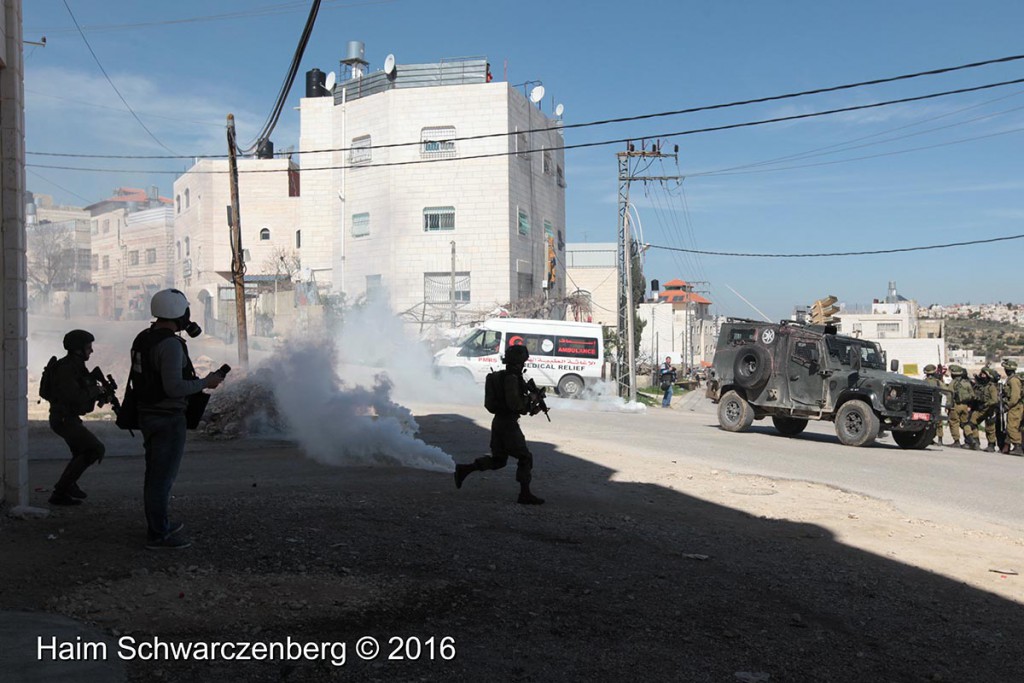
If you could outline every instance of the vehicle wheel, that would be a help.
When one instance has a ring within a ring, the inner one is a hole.
[[[868,404],[859,400],[850,400],[841,407],[835,418],[835,427],[839,439],[843,444],[853,446],[864,446],[873,442],[878,436],[880,423],[879,419]]]
[[[465,368],[450,368],[448,371],[448,375],[454,382],[474,382],[473,372]]]
[[[902,431],[894,431],[892,434],[895,441],[901,448],[909,450],[920,449],[924,449],[933,442],[936,431],[934,427],[930,427],[923,430],[914,432]]]
[[[756,345],[746,345],[739,348],[734,362],[734,381],[741,387],[748,390],[757,389],[767,382],[771,371],[771,358],[765,349]]]
[[[718,409],[718,415],[720,426],[723,430],[733,432],[742,432],[748,430],[754,419],[754,411],[747,401],[735,391],[730,390],[721,399]]]
[[[567,398],[577,398],[581,396],[585,387],[583,379],[576,375],[570,374],[562,377],[558,383],[557,390],[560,397]]]
[[[781,434],[788,437],[796,436],[803,432],[808,423],[808,419],[779,416],[775,416],[772,419],[774,425]]]

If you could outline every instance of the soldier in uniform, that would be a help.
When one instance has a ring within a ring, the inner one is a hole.
[[[73,330],[64,335],[63,346],[67,354],[55,362],[49,382],[52,387],[49,410],[49,423],[51,430],[65,441],[71,452],[71,459],[53,488],[49,503],[55,505],[79,505],[88,495],[78,487],[78,480],[90,465],[101,462],[105,453],[105,446],[83,423],[81,416],[93,411],[105,392],[90,375],[85,364],[93,352],[94,335],[84,330]]]
[[[949,370],[952,378],[948,407],[949,425],[952,439],[951,448],[964,448],[960,441],[960,431],[962,425],[969,444],[969,433],[968,424],[971,411],[970,405],[973,400],[974,389],[967,374],[966,369],[958,365],[950,365]]]
[[[998,378],[995,371],[988,367],[984,367],[978,375],[974,402],[968,425],[970,433],[967,438],[969,447],[973,450],[978,450],[980,446],[980,440],[978,436],[978,428],[984,420],[987,445],[985,452],[996,452],[997,448],[996,423],[999,400]]]
[[[504,358],[506,369],[500,378],[501,386],[499,405],[494,407],[490,443],[491,455],[478,458],[472,463],[456,465],[454,476],[456,488],[461,488],[464,480],[471,472],[501,469],[506,466],[509,456],[517,459],[516,480],[521,484],[517,503],[527,505],[541,505],[545,501],[531,493],[530,487],[533,459],[519,424],[519,417],[526,414],[535,415],[540,410],[532,400],[523,377],[525,362],[530,357],[527,347],[518,345],[507,347]]]
[[[925,381],[930,385],[934,386],[939,389],[941,393],[945,398],[948,413],[952,408],[950,391],[946,387],[945,383],[942,377],[942,372],[935,364],[929,364],[924,367]],[[937,425],[934,443],[942,447],[943,429],[941,420]],[[958,437],[953,439],[956,441]]]
[[[1004,393],[1004,402],[1007,413],[1007,441],[1009,445],[1008,454],[1019,456],[1024,455],[1022,448],[1021,422],[1024,415],[1024,391],[1022,391],[1022,377],[1017,374],[1017,363],[1012,360],[1004,359],[1001,364],[1006,375],[1006,382],[1003,387]]]

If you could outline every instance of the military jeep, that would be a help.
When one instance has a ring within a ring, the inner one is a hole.
[[[730,317],[721,329],[712,368],[709,373],[706,394],[717,405],[720,428],[733,432],[746,431],[755,420],[770,417],[779,433],[791,437],[802,433],[810,419],[833,421],[840,442],[853,446],[867,446],[886,430],[891,431],[896,444],[905,449],[924,449],[933,441],[939,421],[941,396],[938,390],[923,381],[897,374],[897,360],[887,372],[884,353],[876,342],[838,335],[833,325],[810,325],[784,321],[777,324]]]

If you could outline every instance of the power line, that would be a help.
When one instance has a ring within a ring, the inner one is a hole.
[[[890,77],[758,98],[653,113],[606,119],[534,129],[515,131],[508,131],[450,138],[442,142],[460,142],[511,136],[517,134],[529,134],[621,123],[710,111],[839,91],[958,71],[1024,59],[1024,55],[1014,55],[994,59]],[[30,152],[31,155],[85,158],[150,159],[223,157],[223,154],[195,154],[170,156],[162,155],[103,155],[45,152]],[[421,145],[423,140],[371,146],[371,150],[385,149]],[[309,154],[351,151],[350,147],[298,151],[289,154]]]
[[[751,121],[642,136],[646,138],[666,138],[702,134],[819,117],[925,100],[1024,83],[1024,78],[885,101]],[[504,157],[550,151],[581,149],[629,143],[636,140],[638,136],[533,149],[460,156],[365,164],[361,163],[336,166],[325,166],[301,169],[305,171],[316,171],[367,168],[380,168]],[[110,169],[28,164],[29,167],[85,171],[129,173],[172,174],[179,175],[180,171],[168,171],[137,169]],[[242,173],[275,173],[291,169],[252,169],[238,171]],[[190,171],[199,174],[222,174],[226,171]]]
[[[145,125],[128,103],[111,79],[88,41],[68,3],[67,0],[62,0],[65,7],[94,60],[108,82],[117,94],[121,101],[139,124],[156,143],[172,154],[175,152],[169,148],[155,136],[151,130]]]
[[[114,111],[124,114],[127,113],[121,108],[109,106],[83,100],[78,100],[45,93],[31,89],[26,88],[24,92],[37,96],[68,102],[82,106],[97,108]],[[220,128],[224,127],[224,122],[200,121],[177,118],[148,113],[144,115],[148,118],[155,118],[182,123],[188,123],[207,126],[214,126]],[[175,157],[173,158],[185,158],[187,157]]]
[[[978,240],[932,245],[880,250],[845,252],[819,253],[784,254],[764,254],[710,251],[690,249],[657,245],[647,245],[649,248],[693,253],[703,255],[760,258],[801,258],[836,257],[889,254],[895,253],[942,249],[1015,240],[1024,238],[1024,234]]]
[[[93,203],[93,200],[86,198],[79,194],[62,186],[40,174],[39,173],[29,169],[27,172],[35,176],[61,190],[81,199],[89,204]]]

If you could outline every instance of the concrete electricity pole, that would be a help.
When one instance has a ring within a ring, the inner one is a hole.
[[[636,312],[633,297],[632,261],[634,252],[629,219],[629,201],[630,183],[634,181],[645,182],[673,180],[678,181],[681,176],[634,176],[631,162],[635,159],[649,159],[670,158],[678,160],[678,145],[672,153],[661,153],[661,143],[655,142],[650,149],[646,149],[646,141],[641,141],[641,148],[638,152],[632,143],[627,143],[627,151],[617,153],[619,165],[619,198],[618,243],[617,254],[618,264],[619,292],[616,369],[615,374],[618,387],[618,395],[636,401],[635,333],[634,329]]]
[[[233,114],[227,114],[227,132],[230,191],[231,198],[230,227],[230,240],[232,251],[232,280],[234,287],[237,328],[238,362],[241,370],[248,370],[248,348],[244,282],[245,265],[241,234],[235,127]]]

